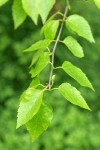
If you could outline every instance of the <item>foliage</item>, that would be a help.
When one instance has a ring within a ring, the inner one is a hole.
[[[41,71],[37,72],[40,73],[40,72]],[[54,36],[53,35],[53,37],[54,37]],[[47,52],[46,51],[46,53],[47,53]],[[39,64],[39,63],[38,62],[38,64]],[[40,66],[40,68],[41,68],[41,67]],[[42,90],[43,90],[43,89],[42,88]],[[30,94],[30,96],[31,96],[31,95]]]

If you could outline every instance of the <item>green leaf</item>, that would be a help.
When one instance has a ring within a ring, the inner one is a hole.
[[[77,41],[77,40],[70,36],[66,37],[68,38],[65,38],[63,42],[69,49],[76,57],[80,57],[80,58],[84,56],[83,50],[81,46]]]
[[[73,15],[69,16],[66,20],[66,26],[72,31],[76,33],[80,36],[86,39],[91,42],[95,42],[91,31],[90,27],[88,23],[84,18],[80,16],[75,14],[76,15]]]
[[[37,42],[25,50],[24,51],[26,52],[31,51],[42,50],[40,49],[44,50],[49,46],[52,41],[48,39],[44,39],[46,40],[41,40]]]
[[[8,0],[0,0],[0,6],[4,5],[7,1],[8,3]]]
[[[32,119],[32,118],[38,111],[40,107],[42,102],[43,92],[43,91],[32,88],[28,88],[25,92],[24,91],[20,98],[20,103],[18,111],[17,127],[17,128],[28,122],[28,121]]]
[[[50,56],[49,52],[46,52],[42,53],[34,69],[33,67],[30,71],[31,76],[32,74],[32,78],[39,74],[47,65],[50,61],[50,57],[49,54]]]
[[[36,52],[33,56],[31,64],[29,67],[32,67],[36,62],[39,58],[41,54],[43,51],[44,50],[40,50]]]
[[[34,23],[37,24],[38,16],[39,15],[38,11],[37,7],[38,9],[37,2],[39,0],[22,0],[23,7],[27,15],[30,16]]]
[[[98,8],[100,9],[100,0],[94,0],[95,3]]]
[[[35,77],[30,84],[29,88],[30,87],[35,87],[40,84],[40,81],[38,77]]]
[[[42,30],[42,31],[44,34],[46,39],[51,39],[52,41],[55,37],[59,26],[59,20],[51,20],[45,24]]]
[[[42,21],[44,24],[46,20],[49,13],[53,6],[56,2],[56,0],[45,0],[45,4],[43,1],[44,0],[37,0],[38,6],[38,11],[42,19]]]
[[[31,18],[34,22],[36,25],[37,23],[39,14],[41,16],[43,24],[45,22],[49,13],[56,1],[57,0],[49,0],[51,1],[46,0],[44,4],[43,0],[22,0],[23,6],[26,12]]]
[[[81,94],[76,88],[72,86],[68,83],[64,83],[59,86],[59,90],[64,97],[70,102],[75,105],[77,105],[81,107],[86,109],[91,110],[84,99],[81,95]]]
[[[32,137],[32,141],[33,141],[39,136],[48,128],[51,123],[52,117],[53,119],[53,114],[52,109],[48,104],[42,103],[42,104],[38,112],[32,119],[32,120],[29,121],[26,125],[27,129],[31,135]]]
[[[94,89],[92,85],[86,76],[82,71],[82,70],[78,68],[71,63],[67,61],[65,61],[62,66],[63,70],[70,76],[77,81],[80,85],[91,88],[93,91]]]
[[[12,12],[14,23],[14,25],[15,29],[21,25],[24,21],[25,20],[27,15],[26,14],[22,6],[22,4],[21,0],[14,0],[12,8]]]

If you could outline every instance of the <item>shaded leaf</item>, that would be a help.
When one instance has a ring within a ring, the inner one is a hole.
[[[62,66],[63,70],[70,76],[77,81],[80,85],[91,88],[93,90],[94,90],[92,85],[86,76],[82,71],[81,69],[75,66],[71,63],[67,61],[65,61]]]
[[[0,0],[0,6],[4,5],[7,1],[8,3],[8,0]]]
[[[26,125],[27,129],[31,135],[32,137],[32,141],[34,141],[39,135],[40,137],[40,133],[41,135],[49,126],[53,117],[53,114],[52,109],[48,104],[42,103],[42,104],[38,112],[32,119],[32,120],[29,121]]]
[[[30,70],[30,73],[32,78],[39,74],[47,65],[50,61],[50,59],[49,52],[45,52],[43,53],[42,53],[35,67]]]
[[[94,0],[95,3],[98,8],[100,9],[100,0]]]
[[[30,87],[34,87],[40,84],[40,81],[38,77],[35,77],[30,84],[29,88]]]
[[[51,39],[52,41],[55,37],[59,26],[59,20],[51,20],[45,24],[42,30],[42,31],[44,34],[46,39]]]
[[[95,42],[93,36],[89,25],[87,21],[81,16],[74,14],[76,15],[73,15],[69,16],[66,20],[66,26],[71,30],[76,33],[80,36],[86,39],[91,42]]]
[[[68,83],[64,83],[59,86],[59,90],[64,97],[70,102],[75,105],[77,105],[81,107],[86,109],[91,110],[84,99],[81,95],[81,94],[76,88],[72,86]]]
[[[26,14],[22,6],[22,4],[21,0],[14,0],[12,8],[12,12],[14,23],[14,25],[15,29],[21,25],[24,21],[25,20],[27,15]]]
[[[77,40],[70,36],[66,37],[68,38],[65,38],[63,42],[73,54],[77,57],[83,57],[84,55],[83,50],[81,46],[77,41]]]
[[[31,51],[42,50],[40,49],[44,50],[49,46],[52,41],[48,39],[44,39],[46,40],[41,40],[37,42],[25,50],[24,51],[26,52]]]
[[[31,64],[29,67],[32,67],[36,62],[39,58],[41,54],[43,51],[44,50],[40,50],[36,52],[33,56]]]
[[[28,88],[25,92],[24,91],[20,98],[20,103],[18,111],[17,127],[17,128],[28,122],[28,121],[32,119],[32,118],[38,111],[42,102],[43,92],[43,91],[32,88]]]

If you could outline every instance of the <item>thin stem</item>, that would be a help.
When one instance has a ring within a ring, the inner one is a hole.
[[[61,67],[55,67],[54,70],[61,69],[63,68]]]
[[[59,32],[54,45],[52,53],[52,59],[51,63],[52,63],[50,75],[49,80],[48,86],[49,90],[51,89],[52,85],[52,79],[54,67],[54,63],[55,53],[56,48],[60,38],[64,24],[68,11],[69,5],[69,0],[66,0],[66,6],[63,18],[60,29],[59,28]]]

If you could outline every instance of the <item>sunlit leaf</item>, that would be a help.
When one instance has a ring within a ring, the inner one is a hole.
[[[45,4],[42,0],[22,0],[23,6],[27,14],[31,17],[35,24],[37,24],[39,14],[41,16],[43,24],[45,22],[49,13],[56,1],[57,0],[49,0],[51,1],[45,0]]]
[[[38,16],[39,15],[37,1],[39,0],[22,0],[23,7],[27,15],[30,16],[34,23],[37,24]]]
[[[15,29],[21,25],[24,21],[25,20],[27,15],[26,14],[22,6],[22,4],[21,0],[14,0],[12,8],[12,13],[14,21],[14,25]]]
[[[100,0],[94,0],[95,3],[98,8],[100,9]]]
[[[83,50],[81,46],[77,41],[77,40],[70,36],[66,37],[68,38],[65,38],[63,42],[73,54],[77,57],[83,57],[84,55]]]
[[[0,0],[0,6],[4,5],[7,1],[8,3],[8,0]]]
[[[32,118],[38,111],[42,102],[43,92],[43,91],[32,88],[28,88],[25,92],[24,91],[20,98],[20,103],[18,111],[17,127],[17,128],[28,122],[28,121],[32,119]]]
[[[50,59],[49,52],[45,52],[43,53],[42,53],[35,67],[33,67],[30,71],[30,75],[31,73],[32,78],[39,74],[47,65],[50,61]]]
[[[80,92],[74,87],[72,86],[68,83],[64,83],[59,86],[59,90],[64,97],[70,102],[75,105],[77,105],[83,108],[90,110],[90,109],[83,97],[82,97]]]
[[[67,61],[65,61],[62,66],[63,70],[70,76],[77,81],[80,85],[91,88],[93,90],[94,90],[93,87],[90,82],[86,76],[82,71],[81,69],[75,66],[71,63]]]
[[[76,15],[73,15],[69,16],[66,20],[66,25],[68,28],[69,29],[76,33],[80,36],[86,39],[91,42],[95,42],[93,36],[89,25],[87,21],[81,16],[74,14]]]
[[[44,39],[46,40],[41,40],[35,43],[31,46],[25,50],[24,51],[26,52],[31,51],[42,50],[40,49],[44,50],[49,46],[52,41],[48,39]]]
[[[32,119],[32,120],[29,121],[26,125],[27,129],[31,135],[32,137],[32,141],[33,141],[47,129],[51,123],[52,117],[53,119],[53,114],[52,109],[48,104],[42,103],[42,104],[38,112]]]

